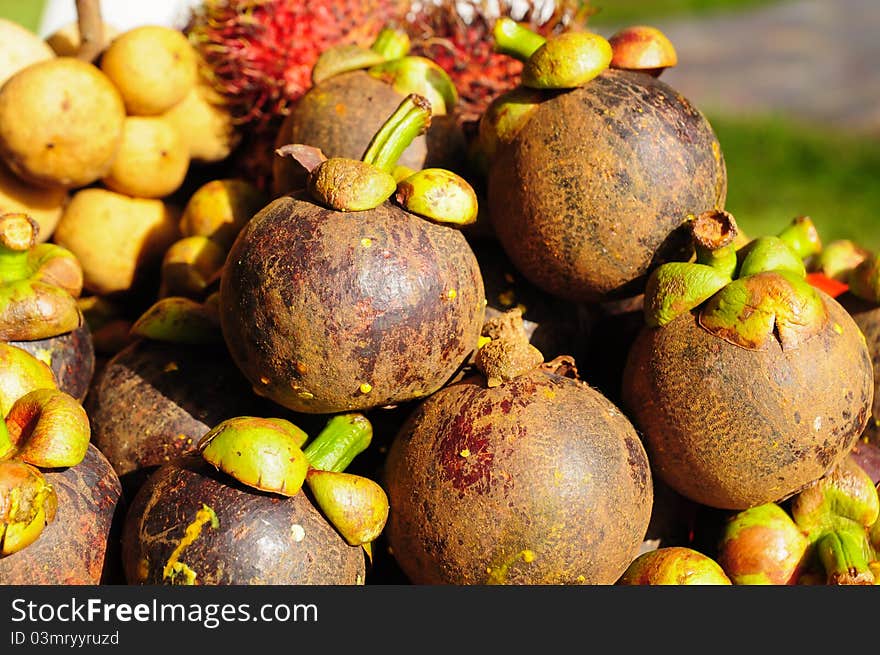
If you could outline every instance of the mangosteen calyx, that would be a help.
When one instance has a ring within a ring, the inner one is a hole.
[[[147,309],[131,326],[129,332],[132,338],[145,338],[160,341],[176,343],[201,344],[222,343],[223,339],[218,312],[218,301],[219,295],[216,291],[202,302],[181,296],[169,296],[161,298]]]
[[[340,44],[324,50],[319,56],[312,70],[312,83],[316,85],[337,75],[356,70],[366,70],[368,75],[386,82],[404,96],[413,93],[425,96],[431,103],[434,115],[450,114],[458,101],[457,89],[446,71],[429,58],[409,54],[411,45],[409,35],[401,30],[387,27],[382,29],[370,47],[366,48],[355,44]]]
[[[733,344],[747,349],[762,350],[775,340],[785,350],[793,349],[825,328],[829,321],[828,311],[818,291],[805,280],[806,270],[802,257],[821,247],[816,239],[797,237],[812,227],[812,223],[800,217],[779,236],[759,237],[736,251],[733,244],[738,229],[730,212],[714,208],[689,221],[697,258],[692,262],[669,262],[658,267],[650,274],[645,291],[645,315],[648,326],[661,327],[681,315],[696,309],[698,324],[709,332]]]
[[[432,113],[430,100],[412,92],[406,97],[373,137],[361,160],[339,157],[327,158],[320,149],[304,144],[287,144],[276,149],[276,155],[292,157],[308,171],[307,187],[312,197],[319,203],[334,210],[346,212],[365,211],[377,207],[393,195],[397,203],[408,212],[438,223],[454,226],[463,226],[475,222],[478,214],[478,199],[471,185],[462,177],[446,169],[432,168],[416,171],[402,171],[397,166],[397,162],[403,152],[417,136],[425,132],[430,124]]]
[[[872,533],[880,515],[880,499],[878,491],[869,475],[849,456],[827,474],[802,490],[792,499],[791,512],[795,522],[807,536],[827,577],[827,584],[874,584],[875,575],[871,565],[880,562],[879,544],[873,542]]]
[[[488,319],[484,324],[481,338],[483,342],[476,353],[474,363],[486,379],[488,388],[495,387],[537,368],[544,364],[543,354],[530,343],[523,324],[522,311],[518,308],[514,308],[496,317]]]
[[[29,341],[50,338],[73,331],[82,325],[83,318],[78,309],[76,300],[82,291],[83,277],[82,268],[73,253],[58,245],[49,243],[37,244],[36,239],[39,227],[34,219],[24,213],[7,213],[0,216],[0,339],[7,341]]]
[[[523,62],[521,85],[529,88],[555,90],[576,88],[584,85],[609,67],[613,55],[611,44],[602,36],[594,32],[582,31],[563,32],[546,38],[507,17],[503,17],[497,20],[493,32],[495,51],[509,55]]]

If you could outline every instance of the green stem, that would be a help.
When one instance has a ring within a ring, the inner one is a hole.
[[[364,415],[359,413],[349,413],[332,416],[318,435],[303,451],[312,468],[325,471],[341,472],[345,470],[357,455],[364,451],[369,445],[372,439],[372,425]]]
[[[543,45],[546,41],[545,37],[521,25],[509,17],[502,17],[496,21],[493,29],[494,47],[495,52],[511,56],[523,62],[527,61],[535,51]]]
[[[873,584],[874,576],[869,567],[869,559],[866,549],[867,543],[863,532],[848,530],[834,530],[823,535],[816,544],[816,552],[827,576],[828,584]]]
[[[27,279],[32,275],[33,271],[30,260],[29,251],[19,252],[0,246],[0,283],[6,284]]]
[[[402,31],[391,28],[384,28],[380,32],[371,46],[371,49],[383,56],[387,60],[399,59],[405,56],[409,53],[411,44],[410,39],[408,34]]]
[[[19,213],[8,213],[0,216],[0,283],[8,283],[26,279],[34,273],[29,261],[31,248],[35,245],[38,227],[35,221],[25,214]]]
[[[373,137],[362,158],[364,162],[391,174],[404,150],[411,144],[413,140],[425,131],[430,123],[432,113],[430,103],[423,97],[416,94],[409,94]]]
[[[701,214],[692,221],[691,226],[692,237],[696,253],[696,262],[714,268],[723,275],[732,278],[737,266],[737,256],[736,249],[733,244],[738,232],[737,226],[732,214],[723,210],[710,210]]]

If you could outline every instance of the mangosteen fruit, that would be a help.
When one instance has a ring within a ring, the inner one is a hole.
[[[297,144],[282,148],[309,169],[308,188],[272,200],[243,227],[230,250],[220,278],[220,324],[230,354],[256,392],[295,412],[323,414],[380,407],[427,396],[447,382],[475,348],[483,321],[485,297],[478,261],[458,226],[476,219],[476,197],[465,180],[444,169],[424,169],[397,183],[391,174],[401,151],[431,119],[428,100],[413,94],[405,99],[377,133],[362,160],[324,157],[322,151]],[[451,197],[468,209],[446,204]]]
[[[204,305],[188,299],[171,297],[158,301],[132,325],[133,342],[111,357],[96,377],[85,402],[91,422],[92,440],[107,458],[122,480],[125,496],[129,501],[150,472],[171,459],[195,449],[199,439],[213,426],[225,419],[240,415],[260,414],[268,403],[253,392],[225,349],[217,320],[211,323],[202,310]],[[200,316],[204,323],[195,325]]]
[[[862,436],[864,442],[880,448],[880,397],[877,387],[880,382],[880,257],[854,245],[844,244],[854,251],[849,258],[841,257],[844,261],[833,270],[838,272],[838,279],[844,280],[845,292],[838,296],[839,302],[850,314],[864,335],[871,356],[875,387],[871,416]]]
[[[389,507],[383,489],[369,479],[343,472],[353,458],[370,444],[373,428],[362,414],[346,414],[333,416],[318,436],[304,448],[309,435],[295,425],[283,419],[244,416],[227,419],[208,431],[199,442],[198,451],[173,459],[154,472],[138,492],[125,520],[122,541],[125,576],[130,584],[250,585],[263,584],[365,584],[365,547],[383,530]]]
[[[579,379],[572,358],[563,356],[544,364],[542,355],[519,334],[521,327],[513,326],[481,347],[476,360],[480,373],[444,387],[421,402],[393,440],[387,456],[384,478],[391,506],[386,533],[393,556],[413,584],[613,584],[638,553],[650,519],[653,498],[652,477],[646,453],[632,424],[611,402]]]
[[[696,262],[667,262],[653,271],[645,288],[645,323],[629,351],[622,382],[623,407],[643,436],[655,473],[681,494],[701,504],[724,510],[737,510],[786,499],[828,472],[851,451],[868,420],[874,388],[870,354],[858,326],[838,302],[805,281],[804,255],[811,238],[793,238],[792,233],[812,231],[801,221],[780,236],[759,237],[736,251],[732,245],[737,225],[729,212],[710,209],[688,223],[697,251]]]
[[[487,209],[494,232],[515,265],[530,280],[548,293],[571,300],[596,302],[638,295],[649,272],[660,262],[680,258],[680,227],[689,216],[710,208],[723,208],[727,189],[726,166],[718,140],[705,116],[678,91],[648,72],[609,67],[612,55],[610,44],[597,34],[565,34],[552,36],[535,50],[533,39],[519,36],[524,26],[507,31],[496,29],[496,46],[525,61],[521,86],[494,99],[480,121],[480,143],[487,160]]]
[[[43,387],[30,390],[15,398],[0,424],[0,584],[99,584],[107,571],[113,572],[110,533],[120,495],[120,483],[115,473],[90,440],[89,419],[81,403],[71,395],[54,387]]]
[[[76,302],[82,291],[83,277],[82,268],[73,253],[53,243],[37,243],[39,225],[31,216],[21,213],[7,213],[0,216],[0,339],[28,351],[50,367],[60,388],[83,401],[95,369],[95,354],[90,331]]]
[[[46,525],[37,539],[25,548],[0,558],[0,584],[21,585],[93,585],[118,583],[121,577],[118,545],[118,529],[125,511],[119,479],[107,460],[95,446],[90,444],[82,461],[75,466],[51,469],[44,472],[45,481],[53,489],[57,499],[54,519]]]
[[[425,132],[414,138],[400,155],[399,165],[412,170],[437,167],[452,168],[465,156],[465,137],[454,116],[458,94],[446,71],[428,58],[409,54],[409,37],[402,31],[385,27],[369,49],[349,44],[329,48],[320,55],[312,71],[312,87],[293,104],[276,137],[276,148],[291,143],[306,144],[321,149],[327,157],[360,158],[377,130],[408,94],[415,93],[426,97],[432,106],[432,120]],[[305,172],[293,160],[277,158],[273,160],[272,188],[276,197],[302,187],[305,182]]]

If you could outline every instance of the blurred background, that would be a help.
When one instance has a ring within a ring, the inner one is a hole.
[[[880,250],[880,222],[876,214],[880,205],[880,77],[873,67],[880,57],[880,0],[592,0],[589,26],[606,37],[624,25],[650,24],[664,31],[678,50],[679,66],[666,71],[663,78],[706,114],[719,137],[728,167],[728,206],[747,235],[776,233],[795,216],[809,215],[819,228],[824,242],[847,237],[872,250]],[[102,9],[105,20],[119,28],[152,22],[181,27],[187,14],[188,0],[137,2],[133,0],[103,0]],[[0,0],[0,14],[44,36],[75,18],[75,0]]]

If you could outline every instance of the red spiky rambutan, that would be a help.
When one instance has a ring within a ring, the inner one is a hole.
[[[265,189],[271,172],[274,136],[289,108],[311,85],[311,70],[320,53],[334,44],[353,43],[369,46],[383,26],[405,28],[412,40],[412,53],[432,58],[449,73],[461,95],[457,115],[461,122],[477,120],[493,97],[517,84],[522,64],[509,56],[493,53],[492,27],[499,16],[509,16],[544,34],[583,27],[592,11],[585,0],[204,0],[192,10],[184,31],[204,61],[203,75],[223,97],[243,137],[231,161],[233,169]]]
[[[412,39],[412,53],[428,57],[444,68],[451,77],[460,95],[457,114],[461,122],[478,120],[492,99],[515,86],[519,81],[522,63],[507,55],[494,52],[493,28],[496,20],[503,16],[510,17],[545,36],[563,31],[585,29],[588,17],[597,11],[585,0],[414,0],[406,17],[405,28]]]

